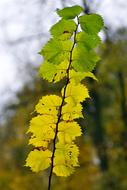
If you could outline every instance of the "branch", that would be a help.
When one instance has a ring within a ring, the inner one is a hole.
[[[74,40],[72,48],[70,52],[69,65],[67,69],[67,78],[66,83],[64,89],[63,97],[62,98],[62,102],[59,108],[58,121],[57,119],[56,127],[55,136],[53,140],[53,153],[51,159],[51,168],[49,176],[48,190],[52,189],[51,188],[51,183],[53,170],[54,162],[54,158],[56,147],[56,143],[58,130],[58,126],[60,122],[62,114],[62,106],[63,108],[66,92],[67,86],[69,83],[69,71],[71,66],[72,60],[72,53],[76,43],[76,34],[78,29],[79,21],[76,28],[76,29],[74,33]],[[78,17],[77,18],[78,20]]]
[[[90,13],[90,9],[88,5],[86,0],[83,0],[84,13],[89,14]]]

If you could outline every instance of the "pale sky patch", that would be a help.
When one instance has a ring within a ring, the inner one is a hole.
[[[9,46],[9,50],[6,44],[6,40],[10,40],[12,42],[25,36],[33,35],[39,32],[45,31],[45,33],[49,35],[48,31],[53,22],[54,24],[58,18],[54,10],[57,8],[61,8],[60,0],[46,0],[43,10],[39,14],[37,0],[28,0],[30,1],[22,0],[0,0],[0,59],[0,95],[2,94],[0,101],[3,103],[4,97],[11,97],[8,93],[13,91],[15,92],[20,89],[24,82],[19,76],[18,78],[18,73],[17,66],[20,66],[22,61],[30,57],[34,64],[39,65],[42,59],[37,53],[38,53],[40,46],[37,41],[28,42],[24,45],[23,43],[16,46],[16,49],[12,57],[12,51],[14,46]],[[127,27],[127,0],[93,0],[94,5],[91,7],[103,16],[106,24],[111,26],[112,30],[115,30],[120,27]],[[66,3],[68,5],[81,4],[82,0],[75,0],[71,1],[67,0]],[[35,27],[36,20],[37,16],[42,18],[42,25],[38,26],[38,31]],[[21,62],[17,61],[17,52],[21,50]],[[29,48],[28,56],[27,58],[23,57],[25,51],[27,50],[24,48]],[[49,37],[43,37],[40,42],[41,43],[45,42]],[[29,58],[28,61],[29,63]]]

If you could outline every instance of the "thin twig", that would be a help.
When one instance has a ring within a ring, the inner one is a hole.
[[[51,159],[51,167],[49,177],[48,190],[52,189],[51,188],[51,183],[53,170],[54,162],[54,158],[56,147],[56,143],[58,130],[58,126],[61,119],[62,113],[62,106],[63,108],[66,92],[67,86],[69,83],[69,71],[71,66],[72,60],[72,53],[76,43],[76,35],[79,23],[79,21],[77,25],[77,26],[74,32],[74,42],[72,48],[70,52],[69,65],[67,69],[67,78],[66,83],[64,89],[62,100],[62,102],[59,108],[58,121],[57,119],[56,128],[55,135],[53,141],[53,151]]]

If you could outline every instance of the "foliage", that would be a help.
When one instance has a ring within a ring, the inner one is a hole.
[[[75,173],[71,176],[66,178],[59,178],[54,176],[53,185],[53,190],[68,190],[81,190],[85,187],[89,190],[110,190],[114,189],[125,190],[127,189],[127,169],[126,152],[123,146],[123,133],[125,134],[126,129],[124,126],[124,121],[121,115],[121,106],[120,101],[123,95],[120,91],[117,73],[121,67],[121,71],[124,75],[125,84],[127,87],[126,72],[125,73],[127,55],[125,53],[127,48],[125,39],[124,40],[114,41],[107,41],[99,48],[99,52],[102,53],[103,58],[96,71],[96,74],[99,79],[99,83],[95,82],[87,77],[82,83],[89,81],[88,82],[90,94],[92,98],[84,104],[73,108],[72,112],[82,108],[82,113],[85,117],[85,120],[82,119],[78,120],[82,128],[82,137],[78,138],[76,142],[80,148],[79,158],[81,167],[77,168]],[[34,107],[42,96],[49,94],[58,94],[59,91],[64,83],[60,82],[53,84],[49,83],[45,80],[41,80],[34,78],[32,83],[28,83],[17,95],[19,101],[18,104],[11,104],[11,108],[7,108],[5,112],[13,113],[11,117],[6,118],[6,123],[0,127],[0,141],[1,145],[0,154],[0,189],[7,190],[31,190],[36,189],[40,190],[42,189],[47,190],[48,171],[36,173],[32,173],[28,168],[23,166],[27,154],[32,148],[27,146],[27,136],[24,135],[27,129],[30,119],[36,115],[33,111]],[[106,153],[108,157],[107,164],[108,162],[108,167],[104,172],[101,168],[101,161],[105,157],[101,157],[98,153],[101,149],[104,155],[104,149],[102,145],[102,139],[98,146],[94,143],[95,139],[99,139],[102,133],[105,140]],[[98,132],[99,121],[94,121],[94,116],[98,118],[99,110],[94,103],[96,99],[93,92],[97,92],[99,95],[101,111],[101,119],[103,130]],[[82,78],[82,73],[76,75],[77,85]],[[71,114],[65,114],[65,120]],[[115,57],[114,51],[118,53]],[[65,107],[65,113],[68,108],[69,107]],[[126,37],[122,35],[122,39]],[[125,67],[121,66],[125,65]],[[66,138],[68,140],[67,135]],[[83,75],[84,76],[86,72]]]
[[[101,55],[102,59],[94,71],[99,79],[98,83],[88,78],[88,76],[95,77],[91,72],[80,72],[70,71],[71,80],[73,80],[73,75],[77,86],[81,82],[89,87],[89,91],[91,98],[85,102],[76,106],[73,104],[72,112],[70,114],[70,107],[64,105],[64,118],[61,126],[71,116],[76,130],[75,131],[69,130],[68,126],[63,129],[63,126],[59,127],[61,133],[59,133],[61,141],[64,135],[67,142],[73,141],[76,139],[76,143],[80,148],[79,160],[81,167],[78,167],[73,175],[66,178],[59,178],[54,176],[53,185],[53,190],[73,190],[80,190],[84,189],[91,190],[111,190],[116,189],[123,190],[127,190],[127,157],[125,143],[123,138],[126,131],[126,126],[124,123],[124,118],[122,115],[122,111],[123,97],[125,96],[127,101],[127,79],[126,74],[127,46],[126,33],[121,35],[120,33],[112,34],[110,30],[106,31],[110,34],[111,40],[105,36],[105,41],[98,50]],[[27,129],[28,129],[29,121],[32,117],[30,124],[32,126],[32,130],[35,130],[33,122],[37,115],[33,110],[39,99],[45,96],[53,94],[61,96],[61,89],[65,83],[65,75],[60,82],[59,73],[55,83],[49,83],[45,80],[40,80],[33,77],[33,81],[25,86],[17,95],[18,102],[14,104],[10,103],[10,107],[6,109],[4,113],[10,113],[10,114],[6,121],[0,128],[0,141],[1,145],[0,154],[0,189],[5,190],[31,190],[35,189],[42,190],[40,189],[47,190],[48,171],[36,173],[32,173],[27,167],[24,167],[24,161],[28,153],[32,147],[27,145],[27,140],[29,136],[24,135]],[[121,91],[121,87],[119,81],[119,72],[122,73],[124,81],[125,94]],[[94,39],[91,33],[91,36],[85,35],[90,38],[85,45],[90,51],[91,45],[97,42],[91,43],[91,39]],[[80,136],[79,123],[82,128],[82,137],[78,138],[73,139],[76,131]],[[104,161],[105,155],[107,155],[107,161],[108,166],[104,171],[102,165]],[[80,112],[81,114],[80,119],[75,119]],[[117,36],[119,35],[120,39],[114,39],[115,34]],[[68,137],[67,133],[70,133],[72,140]],[[74,121],[78,122],[78,129],[76,126]],[[50,67],[49,70],[46,74],[50,74]],[[82,120],[83,116],[85,116],[85,120]],[[39,130],[38,135],[42,135]],[[101,117],[99,117],[100,111],[101,113]],[[100,128],[100,121],[102,129]],[[48,122],[51,119],[47,119]],[[39,113],[37,118],[40,116]],[[104,152],[106,148],[106,153]]]
[[[52,173],[53,172],[58,176],[68,176],[74,172],[75,167],[79,166],[78,160],[79,152],[78,148],[74,141],[79,136],[82,134],[80,126],[75,119],[82,117],[82,107],[81,102],[90,97],[87,87],[80,83],[86,77],[90,77],[96,80],[96,78],[92,72],[99,58],[94,48],[100,43],[100,39],[98,33],[103,26],[103,20],[100,15],[95,14],[85,15],[79,15],[84,10],[79,6],[74,6],[72,7],[68,7],[61,10],[57,10],[57,12],[62,18],[59,22],[52,26],[50,30],[52,37],[46,44],[40,52],[44,59],[39,72],[41,77],[49,82],[57,83],[64,78],[65,82],[64,86],[62,87],[60,95],[47,95],[42,97],[37,105],[36,104],[35,110],[38,115],[31,120],[29,130],[28,128],[28,133],[32,133],[28,144],[32,144],[35,148],[29,154],[26,160],[26,166],[30,167],[32,171],[37,172],[41,171],[51,166],[49,178],[49,190],[51,181]],[[76,16],[77,21],[73,20]]]

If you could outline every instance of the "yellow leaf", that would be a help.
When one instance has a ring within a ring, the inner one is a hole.
[[[54,173],[58,176],[62,176],[67,177],[71,175],[74,171],[74,168],[70,166],[62,165],[56,165],[53,170]]]
[[[70,102],[65,104],[62,109],[62,116],[63,120],[68,121],[72,121],[74,119],[79,118],[83,118],[82,111],[82,105],[79,103],[75,105],[73,101],[70,100]]]
[[[56,123],[53,122],[52,117],[47,117],[44,115],[39,115],[39,116],[32,118],[31,123],[30,121],[30,126],[27,132],[27,133],[30,132],[32,133],[32,136],[30,140],[29,139],[29,144],[31,144],[37,147],[41,147],[40,146],[44,147],[48,147],[48,145],[52,139],[53,139],[55,134],[54,130],[56,126]],[[47,120],[50,119],[52,120]]]
[[[71,175],[74,171],[74,166],[79,166],[78,162],[78,158],[79,152],[78,147],[74,144],[63,144],[59,142],[59,143],[56,144],[56,148],[54,160],[54,165],[53,172],[58,176],[67,176]]]
[[[48,115],[57,116],[59,108],[59,105],[60,107],[62,101],[61,97],[60,97],[56,95],[49,95],[42,97],[42,98],[36,106],[35,109],[37,112],[38,113]]]
[[[59,81],[67,75],[67,71],[68,65],[69,64],[68,60],[64,60],[61,64],[57,66],[56,74],[53,79],[54,79],[54,82],[58,82]]]
[[[32,171],[37,172],[38,172],[45,169],[49,167],[51,163],[51,159],[52,153],[50,150],[40,151],[35,149],[35,150],[30,152],[26,160],[26,162],[25,166],[26,166],[30,167]]]
[[[81,136],[82,132],[81,133],[81,129],[77,122],[73,121],[71,122],[67,122],[64,121],[60,122],[58,129],[58,136],[59,142],[64,143],[72,143],[72,140],[75,140],[76,137]]]
[[[88,91],[88,90],[84,85],[80,84],[76,85],[74,82],[70,82],[67,87],[66,90],[65,98],[65,102],[69,103],[73,101],[75,104],[79,103],[85,100],[85,99],[90,97]],[[63,93],[63,88],[62,90],[62,95]]]
[[[42,137],[46,138],[50,137],[49,138],[54,136],[54,130],[53,130],[55,127],[56,126],[54,122],[53,124],[51,120],[51,123],[46,123],[47,119],[40,115],[39,116],[32,118],[31,123],[30,121],[30,126],[28,132],[34,133],[33,134],[34,136],[44,138]],[[49,120],[48,122],[50,122]]]
[[[36,137],[38,138],[34,137],[31,137],[29,140],[29,144],[34,145],[36,147],[48,148],[49,142],[51,141],[46,140],[48,141],[41,139],[43,138]]]

